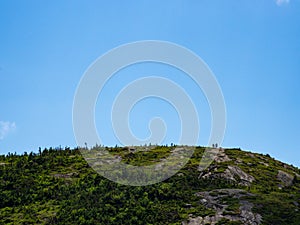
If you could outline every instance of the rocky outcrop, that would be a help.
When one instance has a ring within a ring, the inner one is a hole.
[[[228,166],[228,167],[222,175],[224,178],[232,180],[239,183],[241,185],[248,186],[255,180],[254,177],[244,172],[240,167],[236,166]]]
[[[217,215],[218,216],[209,216],[203,217],[199,216],[194,218],[189,218],[189,221],[187,222],[183,222],[182,225],[200,225],[213,224],[213,225],[215,224],[223,218],[225,217],[221,216]]]
[[[206,179],[206,178],[213,179],[217,179],[222,178],[241,185],[246,186],[250,186],[251,183],[255,180],[254,177],[244,172],[240,167],[236,166],[228,166],[223,173],[218,173],[218,166],[216,165],[211,165],[207,168],[205,169],[200,165],[198,168],[199,171],[201,171],[199,178]],[[206,155],[208,162],[210,157],[217,163],[222,163],[231,161],[231,160],[226,154],[225,150],[223,148],[215,149],[210,149],[208,153]],[[241,164],[243,160],[239,159],[239,162],[236,164]]]
[[[209,167],[208,171],[200,173],[199,178],[206,179],[206,178],[213,179],[217,179],[222,178],[238,184],[241,185],[246,186],[250,186],[251,184],[255,179],[254,177],[244,172],[240,167],[236,166],[228,166],[224,172],[222,173],[217,173],[218,168],[216,166],[213,166]]]
[[[282,183],[280,184],[279,185],[280,188],[285,187],[291,186],[293,184],[294,176],[288,173],[281,170],[279,170],[277,175],[277,179]]]
[[[212,162],[221,163],[231,161],[231,160],[226,154],[224,149],[222,148],[206,148],[201,160],[201,161],[198,167],[198,171],[203,171],[207,169],[210,165]]]
[[[218,189],[220,190],[215,190],[208,192],[200,192],[195,195],[201,198],[200,202],[206,207],[215,210],[215,215],[202,217],[200,216],[194,218],[191,214],[188,221],[182,222],[183,225],[196,225],[213,224],[211,225],[217,224],[220,220],[234,221],[238,221],[243,224],[250,225],[257,225],[261,224],[262,218],[260,214],[253,213],[252,210],[253,204],[244,199],[248,196],[252,196],[254,195],[243,190],[237,189]],[[239,207],[238,205],[234,213],[232,210],[228,210],[229,205],[223,200],[229,197],[235,199],[239,202]]]
[[[222,162],[226,162],[231,161],[231,160],[226,154],[224,149],[223,148],[219,148],[218,152],[215,158],[215,161],[219,163]]]

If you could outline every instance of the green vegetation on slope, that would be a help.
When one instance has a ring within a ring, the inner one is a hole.
[[[295,174],[300,174],[299,169],[286,165],[267,156],[242,151],[238,149],[225,149],[226,154],[232,160],[221,162],[214,162],[210,168],[214,168],[214,175],[223,174],[231,164],[237,166],[256,179],[249,185],[242,185],[236,177],[237,182],[221,177],[211,177],[204,179],[199,177],[200,173],[197,169],[205,148],[197,147],[191,160],[174,176],[161,183],[148,186],[136,187],[121,185],[110,181],[96,173],[86,162],[78,149],[46,149],[36,154],[32,153],[20,155],[12,154],[0,156],[0,224],[182,224],[185,220],[186,224],[192,218],[200,218],[215,216],[214,208],[204,204],[197,193],[207,194],[211,196],[221,196],[218,201],[222,204],[226,205],[224,213],[232,216],[240,214],[242,202],[249,201],[253,206],[253,212],[262,215],[262,224],[299,224],[300,218],[300,178]],[[148,165],[168,156],[175,147],[157,146],[146,152],[140,151],[131,152],[129,148],[105,148],[113,154],[121,156],[124,162],[134,165]],[[293,184],[288,186],[280,186],[282,182],[276,178],[279,170],[294,174]],[[223,196],[222,197],[219,190],[242,190],[250,194],[235,194],[243,197],[236,198]],[[224,217],[215,224],[242,224],[238,221],[230,221]]]

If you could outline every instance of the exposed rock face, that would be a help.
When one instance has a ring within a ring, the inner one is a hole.
[[[259,214],[255,214],[251,211],[253,206],[254,205],[250,203],[246,201],[246,202],[241,201],[240,214],[241,220],[243,223],[244,224],[251,224],[249,225],[261,224],[262,220],[262,216]]]
[[[265,165],[263,166],[269,167],[269,164],[265,162],[262,161],[258,163]]]
[[[249,175],[243,171],[240,167],[236,166],[228,166],[226,170],[222,173],[214,173],[217,172],[217,166],[212,165],[208,167],[206,171],[201,171],[204,169],[200,166],[199,166],[198,170],[203,172],[200,173],[199,178],[204,178],[202,179],[209,178],[217,178],[215,179],[222,178],[237,183],[241,185],[248,186],[255,180],[253,176]],[[224,149],[220,148],[218,149],[212,149],[210,150],[211,154],[211,157],[214,157],[214,161],[218,163],[227,162],[232,160],[226,155]],[[209,154],[206,156],[209,157]]]
[[[202,171],[206,170],[213,161],[217,162],[218,163],[224,162],[231,161],[231,160],[226,154],[223,148],[207,148],[202,157],[201,162],[198,167],[198,171]]]
[[[209,216],[203,217],[199,216],[194,218],[189,218],[189,221],[187,222],[183,222],[182,225],[200,225],[213,224],[213,225],[217,223],[217,222],[223,218],[223,216],[218,216],[219,215],[215,216]]]
[[[285,187],[291,186],[293,184],[294,176],[290,174],[283,171],[279,170],[277,175],[277,179],[280,181],[281,181],[282,184],[279,185],[280,188]]]
[[[215,156],[215,161],[219,163],[220,162],[224,162],[231,161],[231,160],[226,154],[223,148],[219,148],[219,150],[216,157]]]
[[[217,167],[215,167],[211,166],[208,170],[208,172],[201,172],[201,175],[200,173],[199,178],[205,179],[206,178],[210,178],[215,179],[222,178],[239,184],[245,186],[250,186],[250,185],[255,179],[254,177],[244,172],[240,167],[236,166],[228,166],[226,170],[222,173],[215,173],[213,172],[217,170]]]
[[[222,176],[227,179],[229,179],[237,182],[236,178],[234,177],[238,177],[240,179],[239,184],[246,186],[248,186],[255,180],[254,177],[244,172],[240,167],[236,166],[228,166],[228,168],[227,168]]]
[[[221,189],[208,192],[200,192],[195,194],[201,198],[200,202],[205,206],[216,211],[216,214],[212,216],[199,217],[192,217],[192,214],[188,221],[181,223],[184,225],[195,225],[214,224],[218,223],[221,219],[226,219],[230,221],[239,221],[244,224],[249,225],[257,225],[261,224],[262,218],[260,214],[256,214],[251,211],[253,206],[253,204],[242,198],[249,196],[253,196],[253,195],[243,190],[237,189]],[[224,199],[229,197],[238,200],[239,206],[235,212],[227,211],[228,205]]]

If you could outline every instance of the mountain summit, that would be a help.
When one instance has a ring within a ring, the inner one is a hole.
[[[201,167],[201,160],[206,148],[202,147],[188,147],[194,148],[194,152],[188,163],[173,176],[162,182],[146,186],[129,186],[115,183],[96,173],[89,161],[83,157],[83,152],[100,151],[100,147],[96,147],[91,150],[85,149],[40,149],[39,153],[10,154],[0,156],[0,224],[169,224],[188,225],[217,224],[247,224],[251,225],[268,224],[281,224],[285,225],[300,224],[300,169],[281,162],[267,155],[248,152],[237,149],[210,148],[211,151],[217,151],[213,162],[206,168]],[[165,146],[123,147],[103,147],[116,158],[111,163],[119,161],[135,166],[152,165],[164,160],[175,151],[176,145],[171,147]],[[115,171],[105,171],[110,174]]]

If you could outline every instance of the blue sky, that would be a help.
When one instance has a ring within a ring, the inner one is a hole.
[[[85,71],[92,62],[109,50],[125,43],[143,40],[161,40],[173,42],[188,48],[201,57],[213,71],[222,89],[227,109],[227,126],[223,147],[238,147],[256,152],[267,153],[282,161],[295,165],[300,166],[300,149],[297,142],[300,136],[300,94],[299,90],[300,78],[300,0],[204,1],[173,1],[112,1],[108,2],[92,1],[0,1],[0,153],[34,151],[39,147],[76,146],[72,125],[72,110],[73,100],[77,85]],[[206,99],[201,91],[197,90],[192,81],[170,67],[159,65],[145,64],[125,69],[111,79],[99,97],[102,101],[98,102],[96,108],[96,119],[98,131],[102,135],[104,144],[111,145],[117,144],[111,129],[109,109],[114,97],[126,82],[148,75],[161,75],[172,79],[186,89],[194,100],[200,115],[201,131],[198,145],[206,145],[210,129],[210,114]],[[135,107],[130,118],[133,132],[143,137],[147,137],[147,123],[152,116],[162,116],[169,127],[165,143],[176,142],[178,138],[179,121],[175,111],[171,106],[158,99],[146,99]]]

